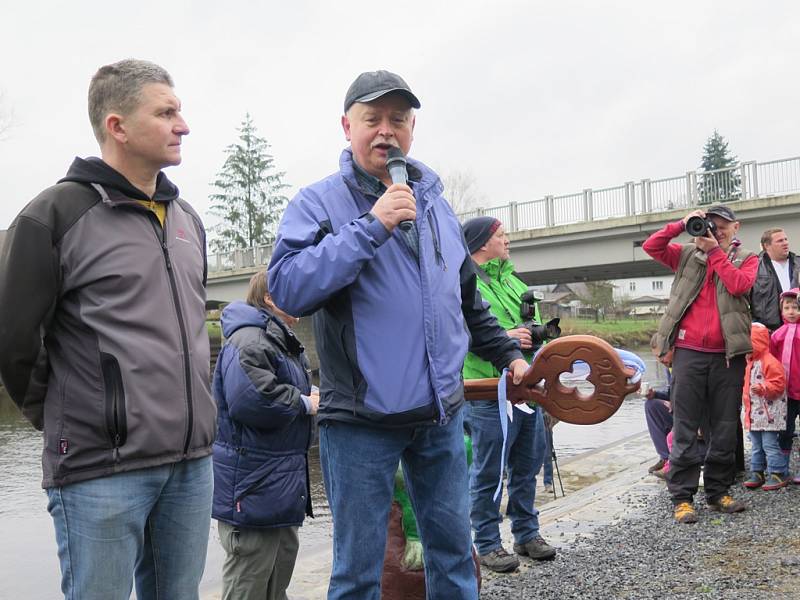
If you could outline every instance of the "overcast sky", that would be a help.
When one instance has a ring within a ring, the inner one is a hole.
[[[343,96],[351,81],[362,71],[385,68],[403,75],[421,101],[411,155],[445,173],[458,169],[472,172],[490,205],[621,184],[625,181],[679,175],[698,167],[704,142],[716,127],[740,159],[766,161],[800,154],[800,44],[798,40],[800,2],[588,2],[478,1],[332,2],[293,0],[283,2],[115,1],[50,2],[1,0],[3,20],[0,48],[1,110],[11,114],[12,126],[0,142],[0,228],[6,228],[20,209],[41,190],[62,177],[73,157],[98,154],[85,112],[88,81],[100,65],[131,57],[149,59],[166,67],[173,76],[191,131],[183,146],[183,164],[167,173],[207,221],[209,183],[224,161],[223,149],[236,139],[236,129],[249,110],[293,192],[335,170],[345,141],[340,125]]]

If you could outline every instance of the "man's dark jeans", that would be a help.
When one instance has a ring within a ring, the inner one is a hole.
[[[704,433],[708,443],[708,449],[705,457],[704,480],[706,499],[713,501],[726,494],[735,477],[735,455],[737,443],[737,427],[745,366],[745,356],[734,357],[728,361],[722,353],[705,353],[677,347],[673,359],[673,444],[670,456],[670,469],[667,481],[673,503],[690,502],[697,491],[702,455],[698,450],[697,431],[703,421],[703,414],[707,414],[709,431]]]

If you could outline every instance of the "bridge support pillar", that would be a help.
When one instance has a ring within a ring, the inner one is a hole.
[[[547,227],[555,227],[554,210],[554,197],[551,195],[547,195],[544,197],[545,205],[545,218]]]
[[[626,216],[632,216],[636,213],[635,206],[635,186],[634,182],[625,182],[624,186],[625,208],[625,212]]]
[[[593,220],[593,208],[592,189],[584,189],[583,192],[584,217],[584,221],[589,222]]]
[[[649,179],[643,179],[641,183],[642,207],[643,213],[648,213],[652,212],[651,182]]]
[[[697,184],[697,175],[695,171],[688,171],[686,174],[686,186],[687,202],[688,206],[695,206],[699,204],[699,200]]]

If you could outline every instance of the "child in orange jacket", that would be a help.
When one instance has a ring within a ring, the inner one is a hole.
[[[760,323],[754,323],[751,328],[752,353],[748,355],[743,388],[743,422],[752,443],[751,464],[751,474],[744,483],[745,487],[752,489],[760,487],[765,490],[773,490],[787,486],[790,477],[785,470],[785,463],[779,443],[779,435],[786,427],[787,401],[785,376],[783,366],[769,351],[770,338],[768,329]]]

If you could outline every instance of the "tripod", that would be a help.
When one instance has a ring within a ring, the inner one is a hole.
[[[560,473],[557,456],[553,441],[553,434],[552,427],[546,424],[545,429],[547,443],[550,449],[550,458],[553,464],[556,476],[557,476],[562,497],[566,496],[563,486],[563,482]],[[554,500],[558,497],[555,485],[553,485],[553,490]]]

